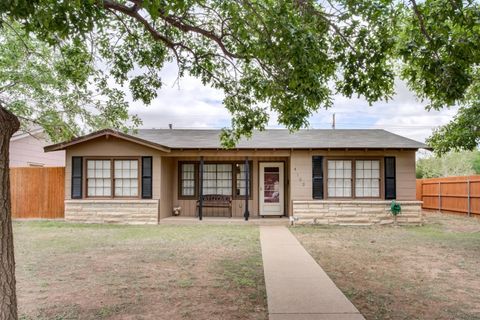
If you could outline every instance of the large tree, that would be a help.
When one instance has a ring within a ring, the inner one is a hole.
[[[15,288],[13,240],[12,232],[8,160],[9,141],[11,137],[20,127],[18,119],[22,120],[23,130],[41,126],[54,141],[66,139],[86,131],[108,127],[127,129],[127,124],[138,124],[138,119],[128,115],[128,106],[124,99],[124,91],[109,88],[102,72],[95,69],[89,55],[83,51],[84,47],[72,43],[56,51],[45,43],[26,34],[17,23],[10,21],[3,21],[3,27],[0,27],[0,319],[13,319],[17,318]]]
[[[205,84],[223,91],[225,107],[232,113],[231,126],[223,132],[222,138],[225,146],[231,146],[243,135],[249,136],[253,129],[262,129],[268,122],[268,108],[277,112],[279,123],[293,130],[306,126],[308,117],[320,108],[331,107],[333,95],[362,96],[370,103],[390,98],[394,92],[393,84],[396,76],[402,77],[419,97],[428,100],[430,108],[440,108],[461,104],[465,110],[478,114],[478,109],[472,109],[472,97],[477,97],[480,32],[478,25],[480,10],[478,3],[453,0],[428,0],[420,3],[385,0],[230,0],[5,0],[0,2],[0,21],[15,20],[22,24],[25,29],[61,52],[68,52],[81,62],[74,65],[95,61],[107,78],[130,89],[133,99],[149,103],[154,99],[162,85],[160,72],[165,63],[177,63],[179,78],[187,74],[199,78]],[[479,126],[473,122],[469,131],[463,132],[478,145]],[[63,122],[68,110],[58,113],[53,107],[51,115]],[[442,137],[452,132],[446,128],[437,131],[435,137]],[[66,68],[73,74],[83,75],[83,68]],[[466,144],[457,138],[455,146],[471,148],[472,143]],[[432,138],[432,144],[445,140]],[[460,122],[465,117],[459,113]]]
[[[253,129],[262,129],[268,122],[267,107],[277,112],[279,123],[293,130],[306,126],[308,117],[318,109],[331,107],[333,94],[363,96],[369,103],[390,98],[394,92],[393,83],[395,76],[403,78],[418,96],[429,101],[429,108],[437,109],[460,104],[469,110],[479,95],[478,76],[480,32],[478,25],[480,6],[476,1],[436,0],[402,2],[391,0],[329,0],[320,2],[313,0],[231,0],[80,0],[76,1],[38,0],[7,0],[0,3],[0,12],[23,23],[27,29],[52,45],[79,43],[94,58],[109,66],[109,75],[119,84],[129,86],[134,99],[150,103],[162,85],[160,71],[166,62],[177,62],[180,77],[189,74],[199,78],[206,84],[221,90],[225,93],[224,105],[232,114],[231,127],[225,130],[222,138],[226,146],[231,146],[243,135],[250,135]],[[479,143],[479,129],[473,125],[468,136],[469,142],[457,141],[446,148],[472,148],[472,141]],[[436,131],[430,143],[436,146],[455,130],[444,128]],[[456,122],[472,119],[470,112],[460,112]],[[472,112],[478,114],[477,107]]]

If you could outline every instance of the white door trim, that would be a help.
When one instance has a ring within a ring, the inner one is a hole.
[[[283,216],[285,213],[285,193],[284,162],[259,162],[259,212],[260,216]],[[265,167],[275,167],[279,168],[278,188],[279,196],[279,202],[271,203],[265,202],[264,183],[265,175],[264,171]]]

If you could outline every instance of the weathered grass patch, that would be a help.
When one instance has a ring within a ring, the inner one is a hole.
[[[149,226],[131,226],[74,224],[59,222],[16,222],[14,226],[20,317],[25,320],[36,319],[111,319],[120,316],[130,318],[157,319],[266,319],[266,300],[258,228],[253,226],[209,225],[175,226],[171,225]]]
[[[401,227],[379,226],[363,228],[339,227],[330,226],[324,227],[310,226],[290,229],[341,289],[368,319],[480,319],[480,301],[477,296],[480,285],[480,221],[476,219],[444,215],[427,215],[427,223],[420,227]]]

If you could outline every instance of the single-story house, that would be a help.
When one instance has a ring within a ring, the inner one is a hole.
[[[46,151],[66,150],[65,207],[65,219],[69,221],[105,223],[160,223],[175,212],[187,217],[208,216],[243,217],[247,210],[250,218],[273,216],[290,216],[298,223],[359,224],[391,223],[390,204],[394,199],[403,207],[398,222],[421,224],[421,202],[416,201],[415,155],[418,148],[428,148],[425,144],[382,130],[307,129],[293,133],[277,129],[255,132],[250,139],[243,138],[234,149],[222,149],[219,138],[220,130],[147,129],[128,134],[106,129],[65,142],[44,147]]]

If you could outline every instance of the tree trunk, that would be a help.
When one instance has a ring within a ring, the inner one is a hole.
[[[19,129],[19,122],[16,116],[5,109],[0,104],[0,320],[15,320],[18,318],[17,311],[16,288],[15,272],[14,249],[11,212],[10,183],[9,172],[9,145],[11,136]]]

